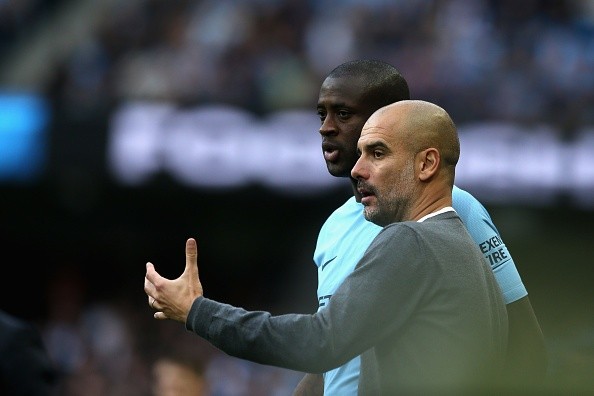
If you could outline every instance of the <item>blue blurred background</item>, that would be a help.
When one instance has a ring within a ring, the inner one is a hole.
[[[315,311],[316,273],[312,258],[316,235],[326,216],[350,195],[348,183],[327,176],[320,150],[316,106],[319,85],[330,70],[347,59],[378,58],[397,66],[409,82],[413,98],[436,102],[450,113],[460,130],[463,151],[456,183],[476,195],[488,208],[514,258],[542,326],[552,356],[547,390],[565,394],[594,390],[594,0],[415,0],[399,2],[376,0],[246,0],[178,1],[4,0],[0,2],[0,226],[4,283],[0,294],[1,308],[37,323],[61,374],[61,395],[151,395],[151,365],[163,345],[193,349],[202,357],[213,395],[284,395],[290,392],[302,374],[243,362],[220,354],[176,324],[154,321],[143,291],[144,264],[150,260],[164,276],[175,277],[182,271],[185,238],[198,239],[200,270],[207,296],[252,309],[284,313]]]

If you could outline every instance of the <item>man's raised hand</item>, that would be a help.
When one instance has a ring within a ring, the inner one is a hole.
[[[196,242],[193,238],[189,238],[186,242],[185,251],[186,259],[185,268],[181,276],[176,279],[172,280],[167,279],[159,275],[152,263],[146,263],[146,272],[144,284],[144,290],[148,297],[149,306],[156,310],[154,317],[157,319],[170,319],[185,323],[192,304],[195,299],[203,295],[203,289],[199,277],[197,262],[197,246]]]

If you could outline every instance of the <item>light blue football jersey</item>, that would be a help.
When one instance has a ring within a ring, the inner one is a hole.
[[[317,291],[319,306],[318,310],[323,309],[328,303],[333,293],[343,281],[353,270],[372,241],[382,228],[366,220],[363,214],[363,206],[352,197],[331,214],[320,229],[314,254],[314,261],[318,269],[318,286]],[[523,283],[512,258],[490,216],[481,203],[468,192],[454,186],[453,191],[453,206],[474,240],[479,246],[489,263],[500,286],[506,305],[527,295],[527,291]],[[360,358],[357,357],[342,366],[324,374],[324,394],[332,396],[357,395]]]

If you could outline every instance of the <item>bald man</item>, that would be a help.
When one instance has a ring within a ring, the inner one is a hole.
[[[383,227],[354,269],[333,295],[327,307],[313,315],[293,314],[274,316],[266,312],[252,312],[204,298],[198,274],[196,241],[190,238],[186,244],[186,269],[178,279],[170,280],[161,277],[148,262],[144,288],[157,319],[172,319],[185,323],[186,327],[230,355],[260,363],[320,374],[361,354],[361,370],[358,393],[364,395],[425,393],[454,394],[487,390],[500,376],[507,344],[507,315],[501,291],[485,259],[452,207],[452,188],[460,149],[456,128],[448,114],[441,108],[428,102],[407,99],[378,109],[365,123],[357,145],[360,156],[352,171],[367,219]]]

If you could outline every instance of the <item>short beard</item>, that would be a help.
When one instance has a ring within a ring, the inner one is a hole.
[[[365,219],[383,227],[392,223],[404,221],[409,215],[415,193],[416,184],[414,184],[415,173],[414,172],[414,163],[411,161],[399,175],[398,180],[395,184],[398,188],[391,190],[385,194],[378,195],[376,190],[373,191],[375,195],[377,202],[375,209],[364,207],[364,215]]]
[[[391,199],[383,205],[379,204],[374,208],[364,207],[364,215],[365,219],[379,226],[383,227],[390,224],[403,221],[403,220],[408,212],[411,205],[410,199],[408,198],[403,198]],[[384,210],[378,208],[383,206]]]

